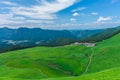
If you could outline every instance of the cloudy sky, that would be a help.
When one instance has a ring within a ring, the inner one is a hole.
[[[111,27],[115,27],[119,25],[120,25],[120,0],[0,0],[0,28],[3,27],[15,28],[24,27],[34,28],[34,27],[46,29],[99,29]]]

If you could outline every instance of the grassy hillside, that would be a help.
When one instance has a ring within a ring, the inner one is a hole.
[[[120,40],[120,34],[119,34],[115,36],[110,39],[97,43],[97,45],[98,46],[94,47],[94,53],[95,53],[92,59],[92,61],[86,74],[83,75],[79,77],[73,77],[65,78],[49,79],[52,80],[119,80],[120,78],[120,67],[119,69],[120,65],[119,63],[120,59],[119,57],[120,55],[120,48],[119,50],[120,46],[119,42]]]
[[[55,78],[51,79],[53,78],[49,79],[42,79],[45,80],[119,80],[120,78],[120,73],[119,75],[120,71],[120,68],[112,68],[114,69],[110,69],[99,72],[90,74],[88,74],[76,77],[69,77],[65,78],[67,77],[61,78]]]
[[[119,33],[120,33],[120,26],[119,26],[115,28],[109,28],[105,30],[100,33],[94,35],[83,39],[80,41],[87,42],[96,42],[100,41],[105,40]]]
[[[119,75],[120,71],[120,68],[112,68],[114,69],[110,69],[95,73],[83,75],[83,76],[74,77],[70,77],[58,78],[53,78],[49,79],[51,78],[45,79],[40,79],[43,80],[119,80],[120,78],[120,73]],[[0,80],[29,80],[27,79],[13,78],[7,77],[0,77]],[[28,79],[31,80],[41,80],[39,79]]]
[[[104,75],[106,78],[113,77],[114,80],[114,71],[117,76],[117,78],[120,78],[119,72],[120,70],[118,67],[120,67],[119,60],[120,62],[120,57],[119,59],[120,53],[120,49],[119,51],[120,45],[119,43],[120,39],[120,34],[117,34],[117,35],[107,40],[97,43],[97,46],[93,48],[88,47],[81,45],[64,46],[60,47],[38,47],[21,50],[9,52],[1,54],[0,55],[0,74],[1,80],[3,79],[4,80],[7,78],[13,80],[13,79],[18,80],[23,79],[21,80],[28,79],[33,79],[33,80],[45,78],[53,78],[62,77],[79,76],[82,74],[83,74],[81,79],[84,80],[84,78],[87,80],[86,77],[89,80],[93,78],[103,77],[104,79]],[[110,76],[106,74],[109,73],[113,76]],[[91,63],[90,60],[90,56],[93,55],[91,58]],[[69,80],[69,78],[65,78],[65,80]],[[87,67],[88,65],[88,68],[86,72],[85,71]],[[60,78],[58,79],[54,79],[56,80],[60,80]],[[78,80],[77,77],[74,79]],[[104,69],[105,71],[105,72],[103,71]],[[74,78],[70,79],[73,80],[73,79]],[[97,74],[98,76],[95,75]]]
[[[117,35],[109,39],[98,43],[96,47],[94,48],[95,54],[93,58],[92,63],[88,71],[88,73],[93,72],[95,72],[110,68],[119,67],[120,67],[119,60],[120,62],[120,56],[119,58],[120,54],[120,41],[119,43],[120,39],[120,34]]]
[[[67,46],[63,47],[48,48],[44,47],[38,47],[22,50],[16,51],[5,53],[0,55],[0,72],[2,72],[2,74],[0,74],[1,77],[6,77],[21,78],[25,79],[30,78],[44,78],[66,76],[76,75],[80,75],[84,70],[85,66],[86,66],[87,62],[88,59],[86,55],[87,55],[91,54],[91,50],[88,48],[84,46]]]

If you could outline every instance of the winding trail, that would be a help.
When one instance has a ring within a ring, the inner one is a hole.
[[[80,75],[82,75],[86,73],[87,72],[90,65],[91,64],[94,53],[94,51],[92,47],[91,49],[92,53],[89,57],[89,60],[84,72]]]
[[[39,69],[39,70],[43,77],[44,76],[45,78],[49,77],[47,75],[42,72],[43,71]]]

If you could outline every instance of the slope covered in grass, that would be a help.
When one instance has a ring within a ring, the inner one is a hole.
[[[79,75],[83,72],[88,60],[88,57],[86,55],[92,54],[91,49],[90,49],[84,46],[65,46],[63,47],[53,47],[55,48],[47,47],[39,47],[31,48],[23,50],[14,51],[6,53],[0,54],[0,72],[2,72],[2,74],[0,74],[0,77],[7,77],[16,78],[29,79],[27,78],[33,79],[31,78],[36,79],[46,78],[55,77],[59,77],[68,76]]]
[[[120,67],[118,68],[114,68],[102,71],[96,73],[81,75],[83,76],[73,77],[67,77],[59,78],[55,78],[41,79],[28,79],[31,80],[119,80],[120,78],[120,73],[119,75],[120,71]],[[13,78],[7,77],[0,77],[0,80],[29,80],[27,79]]]
[[[3,77],[3,80],[7,78],[12,79],[18,80],[21,79],[29,79],[33,80],[47,78],[57,78],[58,80],[62,79],[56,77],[62,77],[79,76],[84,72],[89,62],[89,58],[90,56],[93,52],[90,47],[88,47],[81,45],[73,45],[71,46],[52,47],[38,47],[21,50],[14,51],[1,54],[0,55],[0,74],[1,80]],[[119,59],[120,53],[120,42],[119,44],[120,38],[120,34],[117,34],[117,35],[107,40],[97,43],[97,46],[93,47],[92,49],[94,50],[94,54],[91,60],[91,62],[86,73],[81,76],[82,78],[83,76],[82,80],[87,80],[87,76],[88,78],[88,80],[95,78],[96,74],[98,74],[98,77],[103,77],[104,79],[104,72],[100,72],[104,70],[116,68],[116,73],[116,74],[118,73],[119,74],[119,70],[120,64],[119,65],[120,57]],[[74,77],[75,80],[76,79],[80,79],[80,77]],[[69,80],[69,78],[65,78],[65,80]],[[114,76],[113,74],[113,78],[114,80]],[[107,76],[107,75],[105,75],[106,78]],[[72,79],[70,80],[73,80],[73,77]],[[101,73],[97,73],[98,72],[99,72]],[[107,74],[107,72],[105,73],[106,74]],[[112,76],[112,71],[111,74]],[[110,76],[108,75],[109,78]],[[118,77],[119,78],[120,76],[118,76]]]
[[[119,58],[120,54],[120,41],[119,43],[120,39],[120,34],[118,34],[109,39],[101,42],[97,43],[97,46],[94,48],[95,54],[92,61],[91,65],[88,71],[88,73],[93,72],[95,72],[107,69],[116,67],[120,67],[119,60],[120,62],[120,56]]]
[[[97,45],[98,46],[94,47],[94,53],[95,53],[92,59],[92,61],[88,70],[87,73],[79,77],[73,77],[63,78],[49,79],[52,80],[119,80],[120,78],[120,62],[119,64],[120,58],[119,59],[120,53],[120,42],[119,44],[120,38],[120,33],[115,36],[107,40],[97,43]]]
[[[83,39],[80,41],[87,42],[96,42],[100,41],[105,40],[119,33],[120,33],[120,26],[113,28],[109,28],[100,33],[94,35]]]
[[[53,78],[49,79],[42,79],[45,80],[119,80],[120,78],[120,73],[119,75],[120,71],[120,68],[112,68],[114,69],[110,69],[102,71],[96,73],[81,75],[83,76],[73,77],[69,77],[59,78],[55,78],[51,79]]]

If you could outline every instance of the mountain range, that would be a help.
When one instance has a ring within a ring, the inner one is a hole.
[[[111,37],[119,32],[120,32],[120,27],[110,28],[106,29],[90,30],[46,30],[38,28],[22,28],[14,29],[8,28],[4,27],[6,28],[0,28],[0,52],[9,51],[11,50],[24,48],[36,46],[58,46],[65,45],[77,42],[94,42],[104,40]]]

